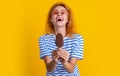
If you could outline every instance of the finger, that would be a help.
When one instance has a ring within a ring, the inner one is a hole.
[[[60,55],[61,58],[66,59],[67,57],[66,56],[62,54],[63,55]]]
[[[69,58],[70,57],[62,54],[58,57],[60,57],[65,60],[68,60]]]
[[[62,48],[58,48],[60,52],[62,49]]]
[[[69,56],[69,52],[65,50],[63,51],[65,55]]]
[[[66,56],[67,55],[63,52],[62,52],[58,55],[62,56]]]
[[[58,51],[56,50],[52,52],[53,55],[57,55]]]
[[[69,58],[69,53],[65,50],[63,50],[59,52],[59,56],[63,55],[64,57]]]
[[[60,57],[57,55],[53,56],[57,59]]]
[[[60,50],[60,53],[66,53],[66,51],[64,50]]]
[[[59,48],[59,51],[62,52],[64,50],[61,48]]]
[[[68,56],[68,53],[67,53],[63,51],[59,53],[61,54],[60,55]]]
[[[55,54],[55,50],[53,50],[52,53],[53,56]]]
[[[65,54],[62,50],[60,53],[61,54]]]
[[[56,55],[59,55],[61,53],[58,51],[57,50]]]
[[[64,59],[60,58],[59,60],[60,62],[64,62]]]

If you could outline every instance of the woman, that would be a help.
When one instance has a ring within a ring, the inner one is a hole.
[[[47,72],[47,76],[80,76],[77,65],[76,64],[77,60],[82,59],[83,59],[83,37],[80,35],[75,33],[73,29],[73,25],[72,14],[70,8],[66,5],[63,3],[59,2],[55,4],[51,7],[51,8],[48,14],[47,25],[47,29],[46,27],[48,33],[44,35],[39,38],[40,52],[40,56],[42,60],[43,58],[46,65]],[[59,33],[61,33],[63,37],[64,43],[63,47],[58,50],[56,45],[55,44],[56,35]]]

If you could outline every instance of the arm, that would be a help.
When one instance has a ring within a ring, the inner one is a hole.
[[[75,39],[75,43],[73,39],[73,44],[74,42],[75,46],[72,46],[72,50],[71,57],[72,57],[68,63],[69,56],[69,54],[66,50],[62,50],[61,48],[60,52],[61,62],[66,70],[70,73],[74,72],[74,68],[78,59],[82,59],[83,57],[83,37],[79,35],[74,36],[77,37]]]
[[[77,60],[77,58],[71,58],[69,63],[68,61],[64,63],[62,63],[64,67],[69,73],[73,73],[74,72],[74,68],[76,64]]]
[[[72,46],[72,50],[71,57],[72,57],[69,62],[65,62],[65,65],[63,62],[63,64],[67,71],[68,69],[68,72],[73,72],[74,70],[74,68],[78,59],[83,59],[83,41],[84,43],[83,38],[81,35],[76,35],[75,38],[76,36],[75,41],[76,41],[75,43],[73,39],[73,44],[74,42],[75,46]],[[66,59],[64,57],[63,55],[63,59]],[[67,56],[67,53],[66,54]],[[69,56],[68,55],[68,57],[69,57]]]
[[[58,51],[53,51],[52,56],[53,59],[52,60],[49,56],[45,56],[44,59],[44,63],[45,61],[46,67],[48,72],[51,72],[55,69],[58,62],[59,55],[58,57],[57,52]]]
[[[74,72],[74,68],[78,59],[76,58],[71,58],[69,62],[68,60],[69,58],[69,54],[66,50],[62,50],[61,48],[59,55],[60,57],[60,61],[63,65],[66,70],[70,73]]]
[[[46,65],[47,70],[48,72],[52,72],[55,68],[57,63],[53,60],[51,60],[49,56],[45,56],[47,57],[44,57],[44,61]]]

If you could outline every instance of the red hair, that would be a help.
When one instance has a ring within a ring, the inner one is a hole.
[[[55,33],[54,28],[54,26],[52,22],[51,21],[51,17],[53,9],[58,6],[62,6],[63,7],[67,10],[68,14],[68,23],[66,25],[66,30],[67,36],[73,36],[71,35],[75,33],[75,30],[73,26],[73,16],[70,8],[65,4],[61,2],[58,2],[54,4],[49,11],[46,23],[46,30],[45,30],[47,34],[51,33]]]

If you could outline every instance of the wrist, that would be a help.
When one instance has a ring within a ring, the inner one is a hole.
[[[66,61],[61,64],[65,65],[69,62]]]

